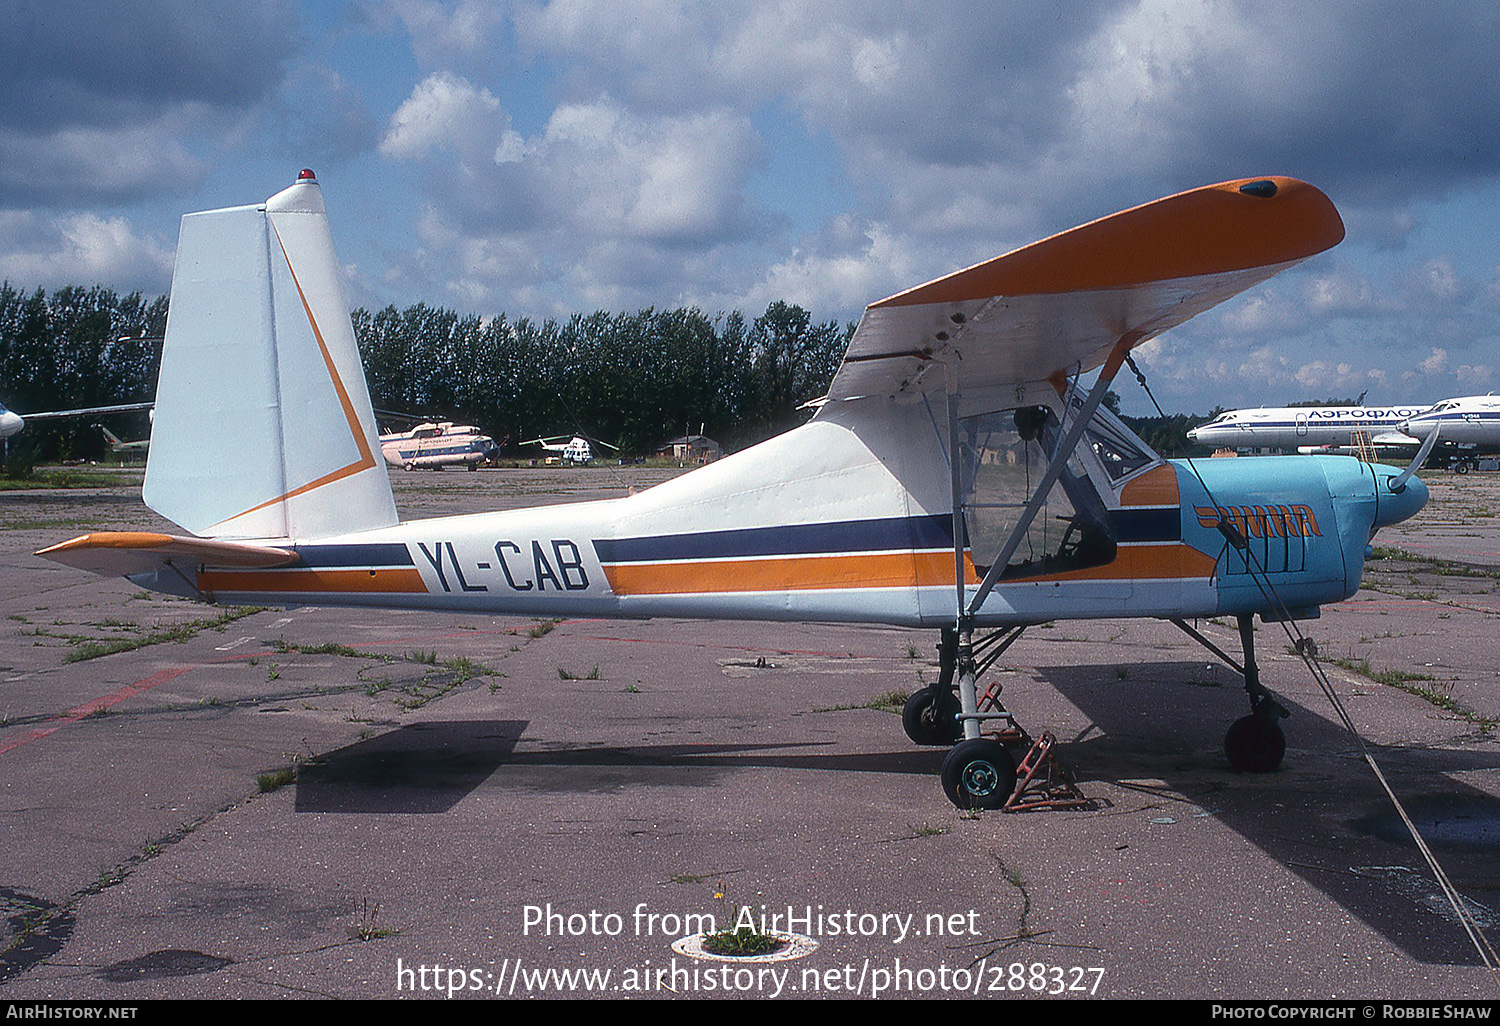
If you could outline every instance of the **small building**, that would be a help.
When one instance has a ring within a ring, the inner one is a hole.
[[[704,435],[687,435],[673,439],[656,449],[656,458],[673,461],[685,465],[700,465],[712,462],[720,458],[723,454],[722,448],[718,443]]]

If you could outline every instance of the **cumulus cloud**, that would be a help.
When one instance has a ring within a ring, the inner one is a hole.
[[[785,111],[810,134],[830,140],[838,165],[816,170],[839,176],[857,198],[857,207],[828,212],[824,229],[845,214],[884,227],[911,277],[893,287],[915,283],[1090,218],[1185,187],[1244,174],[1293,173],[1322,185],[1346,207],[1355,244],[1404,246],[1417,226],[1412,203],[1500,171],[1500,81],[1487,74],[1485,27],[1498,17],[1482,2],[1408,14],[1334,0],[1311,9],[1290,1],[1131,0],[1060,6],[927,0],[871,5],[851,0],[728,0],[713,4],[666,0],[603,6],[580,0],[521,0],[503,8],[508,22],[478,4],[397,0],[420,57],[464,67],[477,88],[486,80],[470,58],[476,45],[515,41],[509,60],[543,65],[561,94],[545,136],[527,138],[495,123],[484,139],[491,156],[519,172],[502,180],[476,163],[444,184],[486,191],[468,204],[443,203],[456,230],[482,235],[541,211],[556,217],[561,195],[578,201],[610,239],[661,232],[704,239],[728,222],[744,227],[746,176],[729,174],[729,197],[668,152],[650,172],[626,144],[623,165],[599,164],[596,190],[567,183],[574,171],[548,160],[570,146],[579,158],[615,158],[625,140],[671,146],[647,125],[688,126],[684,146],[699,155],[707,122],[741,119],[739,149],[759,148],[748,125],[752,112]],[[851,295],[878,256],[822,251],[815,232],[758,255],[772,271],[740,281],[746,297],[779,280],[807,295]],[[1258,300],[1225,330],[1265,333],[1301,330],[1313,317],[1377,317],[1383,307],[1367,285],[1349,275],[1323,278],[1306,296]],[[599,115],[608,115],[611,144],[562,131],[602,130]],[[563,179],[550,185],[531,172],[546,165]],[[616,204],[598,202],[611,187],[620,189]]]
[[[1389,314],[1391,310],[1389,303],[1383,302],[1375,286],[1364,276],[1346,265],[1316,272],[1308,276],[1303,286],[1303,297],[1310,314],[1322,316],[1364,317]]]
[[[508,125],[499,101],[490,91],[451,74],[438,72],[421,81],[396,111],[379,145],[381,154],[394,159],[411,160],[426,156],[434,150],[449,149],[471,160],[491,152]]]
[[[1451,258],[1447,254],[1429,258],[1413,269],[1409,276],[1409,286],[1412,302],[1423,307],[1452,309],[1466,304],[1474,293],[1474,286],[1457,272]]]
[[[457,3],[445,3],[434,0],[389,0],[389,9],[404,25],[411,38],[414,52],[423,62],[442,62],[483,52],[492,45],[495,34],[504,27],[506,19],[505,5],[489,0],[461,0]]]
[[[468,299],[506,297],[540,277],[550,280],[554,297],[559,279],[572,283],[576,302],[623,301],[649,304],[670,301],[695,281],[715,276],[706,255],[766,231],[767,218],[745,194],[745,182],[762,158],[759,140],[747,117],[722,108],[678,115],[643,116],[606,96],[557,105],[539,132],[522,137],[496,96],[464,78],[436,72],[420,83],[392,116],[379,150],[388,158],[417,164],[430,170],[433,198],[421,230],[430,257],[448,251],[459,273],[449,278]]]
[[[887,224],[866,222],[847,214],[834,219],[820,235],[767,268],[752,285],[743,285],[737,294],[708,297],[705,305],[716,307],[741,306],[756,311],[779,299],[798,304],[809,310],[834,312],[855,310],[910,285],[917,275],[916,266],[926,262],[907,247],[906,240],[893,233]]]
[[[89,201],[122,202],[142,198],[167,189],[179,189],[199,182],[208,168],[185,148],[170,120],[151,124],[111,129],[75,126],[37,135],[15,132],[0,132],[0,201],[12,204]]]
[[[0,277],[19,286],[53,288],[67,284],[102,283],[121,290],[164,293],[170,281],[173,258],[172,247],[155,238],[139,236],[122,217],[103,218],[89,213],[75,213],[48,218],[25,211],[0,211]]]
[[[196,185],[206,169],[184,140],[197,129],[231,133],[234,122],[274,94],[295,47],[297,18],[289,1],[249,4],[221,0],[141,0],[124,5],[103,0],[72,0],[62,3],[8,5],[6,31],[0,35],[0,138],[0,205],[120,203]]]
[[[1474,388],[1484,388],[1491,384],[1495,368],[1489,365],[1483,365],[1463,364],[1455,369],[1455,378],[1460,384]]]

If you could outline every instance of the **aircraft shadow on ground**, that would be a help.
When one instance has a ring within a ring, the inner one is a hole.
[[[1305,707],[1277,694],[1292,715],[1282,722],[1289,748],[1281,770],[1263,775],[1232,773],[1222,749],[1223,731],[1249,707],[1236,675],[1221,673],[1222,687],[1190,683],[1202,671],[1201,661],[1130,664],[1125,682],[1118,679],[1115,665],[1044,668],[1037,672],[1082,711],[1091,724],[1074,739],[1062,738],[1055,750],[1088,794],[1091,780],[1162,794],[1168,815],[1174,802],[1186,801],[1205,810],[1417,960],[1431,964],[1479,964],[1479,958],[1412,839],[1353,741],[1328,708]],[[1500,799],[1455,780],[1450,773],[1500,768],[1500,760],[1490,751],[1373,745],[1368,748],[1455,886],[1465,895],[1480,926],[1492,935],[1500,926]],[[1025,698],[1022,690],[1010,708],[1025,721]],[[1140,788],[1141,779],[1162,781],[1167,786]],[[1349,714],[1360,725],[1357,700]],[[1027,724],[1036,734],[1047,725]]]
[[[604,793],[627,787],[658,786],[715,787],[738,769],[781,768],[849,772],[872,772],[936,776],[944,752],[932,750],[862,753],[829,751],[834,742],[723,743],[571,747],[515,751],[529,721],[445,721],[410,725],[329,753],[298,772],[296,802],[297,812],[429,814],[445,812],[503,769],[502,786],[515,790],[555,793]]]

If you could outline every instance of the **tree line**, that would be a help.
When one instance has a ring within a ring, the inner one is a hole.
[[[712,317],[695,308],[575,315],[565,321],[470,317],[422,304],[374,313],[356,309],[352,318],[376,408],[434,415],[480,426],[497,438],[508,436],[513,444],[539,437],[579,433],[609,442],[629,454],[647,454],[675,435],[705,433],[731,450],[767,438],[801,421],[797,406],[826,392],[854,326],[813,322],[807,310],[778,300],[750,322],[738,311]]]

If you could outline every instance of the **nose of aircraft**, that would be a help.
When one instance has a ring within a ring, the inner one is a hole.
[[[1424,439],[1433,431],[1434,421],[1418,417],[1407,419],[1399,423],[1398,428],[1402,433],[1414,438]]]
[[[1402,472],[1399,468],[1376,463],[1372,468],[1376,483],[1376,512],[1374,524],[1375,529],[1401,522],[1413,516],[1425,506],[1429,496],[1428,487],[1416,476],[1408,477],[1399,491],[1394,491],[1392,485]]]

